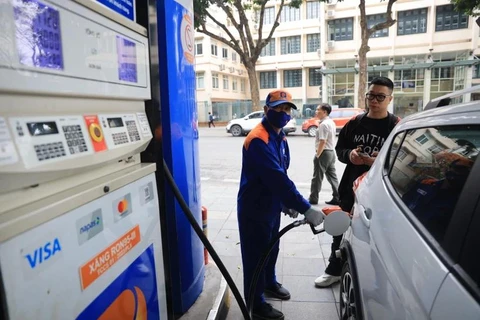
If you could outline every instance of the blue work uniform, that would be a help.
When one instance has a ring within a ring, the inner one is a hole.
[[[248,301],[248,293],[255,268],[267,248],[269,243],[279,232],[282,205],[304,214],[310,207],[308,201],[303,198],[287,175],[290,159],[288,143],[282,130],[278,135],[265,118],[250,132],[244,142],[240,188],[237,200],[237,209],[244,274],[244,293],[246,301]],[[276,283],[275,266],[279,250],[279,241],[272,250],[264,270],[260,276],[254,298],[254,308],[265,302],[263,294],[266,287],[270,287]]]

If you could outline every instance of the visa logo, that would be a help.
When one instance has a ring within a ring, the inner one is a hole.
[[[100,217],[96,217],[96,219],[91,221],[91,222],[86,225],[82,226],[80,229],[80,234],[87,232],[94,227],[100,224]]]
[[[53,257],[57,253],[59,253],[62,249],[58,238],[55,238],[53,241],[45,243],[44,245],[38,248],[31,254],[27,254],[25,258],[27,259],[31,268],[33,269],[42,263],[48,260]]]

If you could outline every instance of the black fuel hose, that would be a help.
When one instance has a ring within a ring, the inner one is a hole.
[[[177,200],[195,232],[217,265],[220,271],[226,280],[235,298],[238,303],[243,316],[245,320],[251,320],[253,311],[253,300],[255,289],[257,285],[260,274],[274,246],[284,234],[294,228],[307,223],[306,219],[295,221],[282,229],[275,238],[271,240],[267,249],[257,265],[249,289],[249,294],[248,309],[236,285],[231,276],[211,244],[204,234],[202,229],[197,222],[190,209],[184,199],[173,178],[169,169],[164,160],[163,159],[163,164],[166,178]],[[322,231],[317,231],[317,233],[324,232]],[[314,230],[312,226],[312,232]]]
[[[169,169],[164,160],[163,159],[163,164],[166,178],[179,204],[186,216],[192,227],[215,262],[220,271],[226,280],[233,294],[239,305],[241,311],[243,315],[244,319],[248,320],[252,319],[248,311],[244,301],[238,289],[223,263],[207,238],[204,234],[202,228],[200,227],[192,213],[184,199],[173,178]]]

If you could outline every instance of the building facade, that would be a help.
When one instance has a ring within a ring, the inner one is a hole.
[[[420,110],[429,100],[452,91],[478,84],[480,76],[476,54],[480,54],[479,29],[473,17],[455,12],[449,0],[399,0],[393,6],[392,17],[397,21],[392,27],[376,32],[369,40],[370,51],[368,55],[368,80],[376,76],[386,76],[394,80],[395,88],[391,110],[402,117]],[[361,43],[358,1],[347,1],[339,2],[332,0],[327,4],[316,1],[306,1],[299,8],[283,7],[280,22],[271,41],[263,50],[256,67],[260,89],[260,97],[264,97],[275,88],[287,88],[293,95],[298,106],[303,106],[301,112],[304,117],[310,116],[313,105],[324,102],[341,107],[355,106],[358,87],[358,49]],[[203,56],[197,56],[197,81],[204,74],[204,88],[199,88],[197,99],[201,115],[202,103],[207,108],[217,101],[248,100],[248,78],[242,65],[228,56],[234,50],[228,49],[227,58],[223,55],[225,46],[216,43],[218,52],[214,52],[215,42],[197,32],[196,42],[203,45]],[[385,20],[386,3],[378,0],[366,0],[367,21],[370,26]],[[267,36],[281,2],[270,0],[265,10],[263,36]],[[224,75],[233,82],[234,77],[246,81],[244,90],[233,91],[231,82],[226,86]],[[223,112],[230,117],[234,113]]]

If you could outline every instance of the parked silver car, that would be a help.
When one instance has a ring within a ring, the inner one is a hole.
[[[253,112],[242,118],[230,120],[226,127],[226,132],[230,133],[234,136],[240,136],[248,134],[258,123],[260,123],[264,115],[264,111],[257,111]],[[296,131],[296,121],[293,117],[283,129],[284,133],[288,135],[288,134]]]
[[[398,124],[387,140],[370,171],[356,181],[355,202],[351,226],[344,236],[341,247],[337,253],[344,261],[340,289],[340,301],[341,319],[446,319],[480,319],[480,163],[477,159],[480,147],[480,101],[476,101],[447,105],[454,94],[431,101],[424,109],[431,109],[407,117]]]

